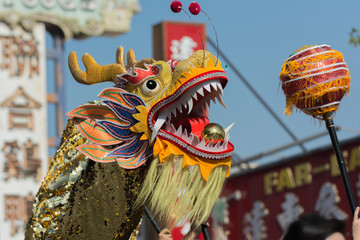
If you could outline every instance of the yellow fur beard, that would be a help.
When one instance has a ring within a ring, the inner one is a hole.
[[[214,168],[211,173],[207,182],[202,178],[198,165],[182,167],[182,157],[171,155],[162,165],[156,157],[152,162],[149,171],[145,180],[141,191],[135,205],[138,206],[148,205],[153,214],[158,217],[160,222],[165,223],[168,228],[172,228],[185,219],[189,219],[193,227],[197,228],[202,223],[206,221],[220,193],[229,167],[220,165]]]

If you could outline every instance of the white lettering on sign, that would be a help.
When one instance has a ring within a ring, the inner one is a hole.
[[[322,185],[322,186],[319,193],[317,201],[315,206],[315,210],[322,216],[328,219],[335,218],[341,220],[343,220],[347,219],[347,214],[338,207],[337,205],[340,201],[340,196],[338,195],[338,191],[336,185],[332,183],[327,182]]]
[[[89,11],[95,11],[96,9],[96,4],[95,0],[82,0],[78,2],[77,0],[21,0],[22,5],[28,8],[41,7],[42,7],[47,10],[52,9],[59,7],[62,9],[66,10],[71,11],[78,9],[78,8],[82,10]],[[14,7],[14,0],[4,0],[3,5],[5,7]]]
[[[175,40],[171,41],[172,46],[171,44],[170,49],[172,53],[171,58],[171,59],[176,60],[178,61],[183,60],[189,57],[194,53],[194,49],[197,45],[197,44],[192,38],[188,36],[184,36],[181,40]]]
[[[286,193],[285,197],[285,201],[281,205],[283,212],[277,215],[277,219],[279,223],[282,230],[286,230],[289,224],[295,220],[299,217],[299,215],[303,213],[303,207],[298,204],[299,200],[297,196],[293,193]]]
[[[245,226],[243,229],[243,233],[245,237],[245,239],[250,240],[258,240],[267,239],[267,236],[265,223],[264,218],[269,214],[269,210],[266,208],[264,203],[260,201],[253,202],[253,206],[252,210],[244,215],[244,222]]]
[[[25,36],[0,36],[0,69],[8,69],[10,76],[20,76],[24,75],[26,69],[27,71],[28,69],[29,77],[32,78],[34,74],[39,75],[40,67],[39,55],[38,46],[38,42],[32,34]]]

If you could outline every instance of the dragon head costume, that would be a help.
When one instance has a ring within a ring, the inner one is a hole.
[[[156,61],[152,59],[144,59],[137,61],[132,50],[128,51],[125,64],[124,48],[119,47],[115,63],[103,66],[98,65],[90,55],[84,54],[83,61],[87,71],[80,70],[75,51],[69,55],[69,66],[73,76],[79,83],[92,84],[107,81],[115,82],[115,87],[103,90],[99,95],[101,99],[83,105],[66,114],[70,120],[64,132],[62,141],[36,197],[32,217],[27,227],[26,239],[45,237],[104,239],[128,239],[138,224],[143,212],[143,206],[148,205],[152,212],[171,228],[184,218],[188,218],[193,225],[197,225],[207,219],[220,192],[225,179],[230,173],[231,155],[235,147],[229,142],[228,129],[219,128],[214,132],[209,124],[208,113],[210,102],[218,100],[224,106],[221,97],[228,80],[219,60],[209,52],[201,50],[196,52],[186,60],[175,62]]]

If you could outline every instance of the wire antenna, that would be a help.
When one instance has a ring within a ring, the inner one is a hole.
[[[201,10],[201,12],[205,14],[210,22],[213,28],[216,38],[216,50],[217,54],[216,57],[216,61],[215,66],[217,65],[219,58],[219,42],[217,33],[214,25],[211,19],[205,11]]]
[[[185,10],[182,10],[190,19],[194,24],[197,30],[200,37],[203,51],[203,64],[204,66],[205,54],[205,48],[204,41],[198,26],[191,17]]]

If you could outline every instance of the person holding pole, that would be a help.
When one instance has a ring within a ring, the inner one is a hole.
[[[357,206],[354,214],[352,226],[353,240],[360,240],[360,225],[359,212],[360,210],[359,205],[358,208]]]

